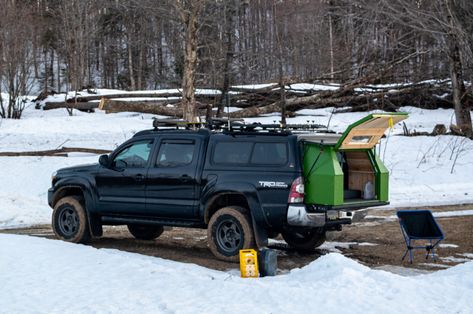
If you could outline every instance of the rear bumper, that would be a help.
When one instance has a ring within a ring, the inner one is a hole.
[[[382,206],[389,205],[389,202],[376,200],[355,200],[353,201],[348,201],[340,205],[320,205],[316,204],[312,205],[306,205],[310,207],[311,211],[316,211],[314,212],[323,211],[337,210],[346,211],[353,211],[370,207],[377,207]]]
[[[308,212],[306,206],[303,204],[292,204],[288,206],[287,217],[287,223],[292,226],[307,227],[322,227],[334,225],[349,224],[351,223],[353,217],[353,213],[348,210],[342,210],[334,209],[326,211],[320,212]]]

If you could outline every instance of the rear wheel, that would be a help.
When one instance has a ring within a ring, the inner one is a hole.
[[[86,243],[90,238],[90,233],[86,210],[83,204],[83,200],[79,197],[75,196],[68,196],[59,200],[54,207],[52,218],[52,227],[55,234],[58,238],[67,241],[77,243]]]
[[[311,251],[318,247],[324,243],[326,238],[326,232],[317,228],[302,231],[288,230],[282,232],[282,236],[288,245],[300,251]]]
[[[136,239],[145,240],[153,240],[157,238],[162,234],[164,229],[163,226],[149,225],[128,224],[130,225],[127,225],[129,231]]]
[[[246,249],[255,247],[255,243],[253,231],[250,220],[244,209],[240,207],[226,207],[217,211],[211,218],[208,227],[208,235],[209,247],[213,254],[219,259],[231,262],[238,262],[239,258],[239,251],[242,249]]]

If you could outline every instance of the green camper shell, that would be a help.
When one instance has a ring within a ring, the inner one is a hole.
[[[362,208],[388,204],[389,184],[389,172],[375,151],[375,146],[388,128],[392,128],[397,123],[407,118],[407,113],[381,113],[379,114],[371,114],[349,126],[343,134],[318,133],[309,135],[301,135],[299,139],[303,142],[303,168],[305,191],[304,203],[325,209],[348,208]]]

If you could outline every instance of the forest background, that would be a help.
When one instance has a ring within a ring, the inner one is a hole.
[[[4,118],[20,118],[22,105],[19,96],[27,94],[75,91],[85,88],[104,88],[128,90],[151,90],[167,88],[181,88],[184,118],[194,120],[196,104],[195,87],[203,87],[221,90],[220,100],[215,105],[219,107],[219,115],[230,86],[274,82],[282,86],[296,82],[331,82],[348,86],[440,80],[448,79],[451,89],[448,101],[455,110],[457,125],[467,134],[471,134],[471,82],[473,77],[473,4],[467,0],[316,0],[125,0],[65,0],[0,0],[3,13],[0,22],[0,89],[5,105],[0,106],[0,116]]]

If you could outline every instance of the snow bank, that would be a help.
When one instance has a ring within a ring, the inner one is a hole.
[[[1,172],[0,181],[0,228],[9,228],[20,227],[38,224],[50,223],[52,210],[47,203],[47,191],[51,184],[51,174],[59,168],[67,167],[79,164],[97,162],[98,156],[85,156],[83,157],[71,157],[67,158],[59,157],[0,157]]]
[[[302,269],[296,269],[285,275],[256,279],[243,279],[229,273],[210,270],[199,266],[169,261],[153,257],[107,249],[99,249],[57,241],[17,235],[0,235],[0,308],[3,313],[77,313],[81,312],[160,313],[235,313],[239,312],[276,313],[364,313],[369,312],[384,313],[417,312],[434,313],[470,313],[473,306],[473,282],[468,274],[473,273],[473,261],[434,273],[412,277],[405,277],[379,270],[373,270],[335,253],[323,256]]]

